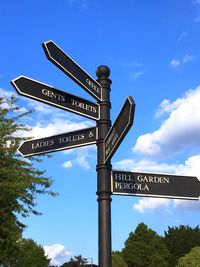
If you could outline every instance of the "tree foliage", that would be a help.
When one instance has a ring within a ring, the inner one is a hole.
[[[194,228],[187,226],[181,225],[178,227],[168,227],[168,231],[165,232],[164,241],[168,249],[171,253],[172,256],[171,261],[171,266],[175,266],[177,263],[179,258],[190,252],[191,249],[197,246],[200,246],[200,229],[198,225]]]
[[[168,261],[170,257],[170,254],[160,236],[157,235],[154,231],[150,229],[143,223],[142,223],[137,226],[136,231],[130,233],[128,238],[125,242],[125,247],[122,251],[123,258],[127,263],[129,267],[164,267],[168,267]]]
[[[20,137],[20,133],[28,130],[26,126],[19,121],[30,112],[22,113],[16,104],[17,100],[13,95],[12,98],[0,97],[0,175],[0,192],[1,190],[0,199],[0,264],[10,263],[15,262],[16,256],[15,254],[18,253],[17,242],[20,238],[25,225],[20,222],[18,218],[18,215],[26,217],[31,213],[38,215],[40,213],[35,209],[36,203],[36,198],[37,194],[45,194],[56,195],[52,192],[48,190],[52,184],[52,180],[48,178],[44,177],[44,171],[37,170],[34,166],[34,161],[42,161],[37,158],[33,157],[26,160],[17,153],[17,149],[22,141],[26,140],[26,138]]]
[[[50,262],[50,258],[49,260],[45,255],[45,253],[43,247],[39,245],[34,241],[31,239],[22,239],[18,241],[19,247],[19,254],[17,262],[15,266],[18,267],[25,267],[29,266],[40,267],[48,267]]]
[[[83,256],[80,255],[76,256],[72,258],[67,262],[66,262],[62,265],[60,266],[63,267],[79,267],[85,265],[87,263],[87,259],[82,257]]]
[[[113,252],[112,255],[112,267],[128,267],[128,266],[124,259],[123,258],[123,257],[120,252]]]
[[[178,261],[178,263],[176,267],[200,267],[200,247],[196,247],[192,249],[191,250],[191,251],[185,255],[186,256],[180,258]]]

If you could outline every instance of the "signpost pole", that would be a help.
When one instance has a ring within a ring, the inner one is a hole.
[[[102,88],[102,100],[98,102],[100,106],[100,118],[97,124],[98,131],[97,150],[97,177],[98,215],[98,241],[99,249],[98,253],[99,261],[99,267],[112,267],[111,252],[111,200],[111,171],[112,167],[110,161],[104,162],[104,140],[106,135],[111,127],[110,114],[111,103],[110,102],[110,90],[111,80],[108,78],[110,74],[110,69],[106,66],[103,65],[98,67],[96,73],[98,78],[98,82]]]

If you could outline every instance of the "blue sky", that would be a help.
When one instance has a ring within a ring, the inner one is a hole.
[[[18,76],[23,75],[95,102],[95,100],[50,62],[46,58],[41,45],[45,41],[52,40],[89,73],[92,77],[96,78],[95,71],[99,65],[104,64],[110,66],[112,83],[111,98],[112,106],[111,115],[113,123],[128,95],[132,96],[136,103],[134,124],[112,159],[113,169],[145,171],[199,176],[200,170],[200,53],[199,43],[200,29],[200,0],[193,0],[147,1],[149,0],[105,1],[86,0],[14,1],[1,1],[0,8],[1,39],[0,60],[0,94],[16,93],[9,82]],[[46,175],[52,177],[55,181],[52,189],[58,192],[59,196],[55,198],[45,197],[38,197],[38,208],[44,215],[26,219],[27,228],[24,233],[25,237],[32,238],[42,245],[53,259],[51,263],[60,264],[72,256],[80,254],[87,258],[93,258],[93,262],[97,262],[97,217],[96,184],[96,146],[87,147],[54,153],[52,158],[46,158],[38,167],[46,171]],[[168,226],[189,225],[193,227],[199,224],[199,217],[200,206],[199,201],[189,201],[146,198],[113,196],[112,207],[112,250],[121,250],[130,232],[134,230],[138,223],[143,222],[160,234],[164,233]],[[19,96],[19,105],[26,109],[35,108],[35,113],[23,122],[32,127],[31,136],[38,138],[95,126],[95,122],[80,116]]]

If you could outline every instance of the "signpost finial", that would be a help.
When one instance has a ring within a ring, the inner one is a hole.
[[[108,66],[104,65],[101,65],[97,68],[96,73],[96,74],[99,79],[104,77],[107,78],[110,76],[110,70]]]

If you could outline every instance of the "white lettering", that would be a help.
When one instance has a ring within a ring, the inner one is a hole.
[[[158,176],[142,175],[138,175],[137,178],[138,181],[140,182],[155,183],[170,183],[169,177]]]
[[[51,140],[42,141],[35,143],[32,144],[32,149],[34,149],[44,147],[48,147],[54,145],[54,139],[49,139]]]
[[[99,88],[91,81],[87,78],[86,81],[89,86],[90,87],[98,93],[100,93],[99,90]]]
[[[133,189],[137,191],[139,190],[142,191],[149,191],[149,189],[148,185],[138,184],[140,183],[135,183],[119,182],[115,182],[114,187],[115,185],[115,189],[128,190],[133,190]]]
[[[43,94],[51,98],[57,99],[59,101],[64,102],[65,100],[65,96],[62,95],[54,92],[50,90],[46,89],[42,89],[42,94]]]
[[[133,181],[133,176],[132,178],[131,174],[121,173],[115,173],[114,178],[115,180],[122,181]]]
[[[97,108],[94,106],[81,102],[77,101],[78,100],[71,99],[72,103],[72,105],[77,107],[81,109],[82,109],[95,113],[97,113]]]
[[[77,141],[81,140],[85,138],[85,135],[83,134],[79,135],[78,133],[78,135],[74,135],[60,138],[58,139],[60,144],[63,143],[68,143]]]
[[[109,136],[107,141],[106,142],[106,150],[107,148],[108,147],[111,145],[114,146],[117,141],[117,140],[119,136],[115,128],[113,128],[113,129]]]

